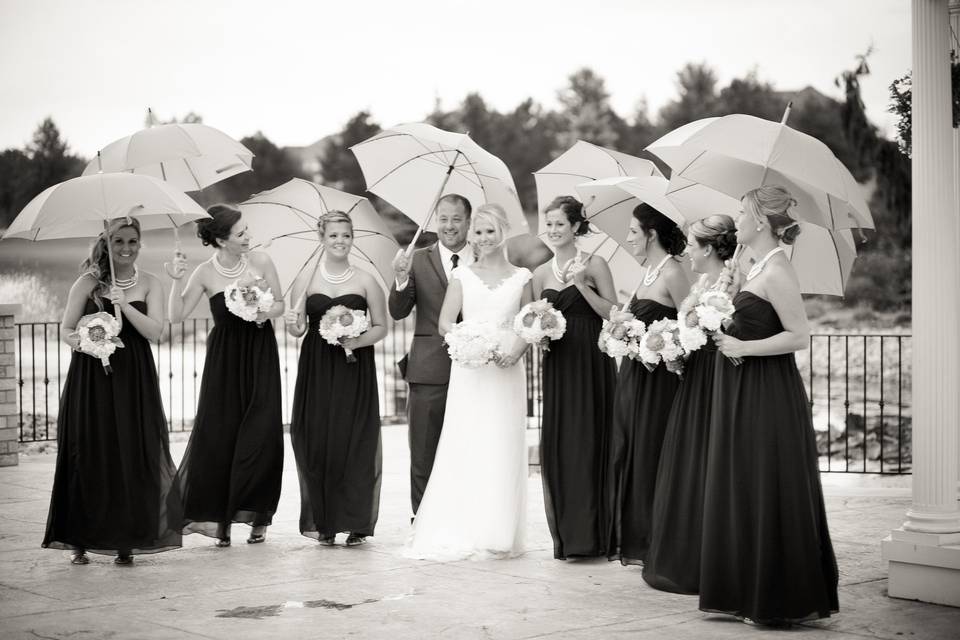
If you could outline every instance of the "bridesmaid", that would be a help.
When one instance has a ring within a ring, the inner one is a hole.
[[[545,298],[565,316],[567,327],[563,337],[550,343],[549,351],[543,352],[543,417],[540,453],[546,515],[553,541],[555,558],[603,556],[606,552],[602,515],[604,476],[616,378],[615,362],[596,348],[602,322],[617,301],[610,268],[602,258],[578,251],[574,241],[588,232],[588,224],[583,215],[581,202],[570,196],[561,196],[551,202],[545,211],[546,239],[554,251],[554,259],[535,270],[532,283],[535,297]]]
[[[175,255],[171,276],[175,279],[169,295],[171,322],[179,322],[191,313],[203,295],[207,296],[215,325],[207,338],[207,350],[193,430],[177,475],[184,506],[183,533],[197,533],[216,538],[218,548],[231,545],[230,531],[233,521],[253,527],[247,543],[263,542],[279,500],[283,457],[280,369],[277,343],[270,319],[283,315],[284,305],[274,264],[266,253],[249,251],[251,240],[239,209],[220,203],[207,209],[211,217],[197,222],[197,234],[205,246],[215,247],[215,253],[194,270],[184,288],[182,280],[186,270],[185,255]],[[246,321],[226,309],[224,288],[237,281],[263,277],[277,299],[268,312],[258,312],[256,322]]]
[[[301,301],[299,307],[286,314],[286,331],[297,338],[306,334],[302,344],[295,390],[290,434],[297,465],[301,494],[300,532],[324,545],[334,545],[336,533],[347,532],[346,546],[363,544],[367,536],[373,536],[378,516],[381,475],[381,440],[377,380],[373,345],[386,336],[386,304],[383,290],[372,275],[351,265],[348,259],[353,243],[353,225],[348,215],[340,211],[331,211],[318,220],[323,256],[315,273],[295,285],[292,299]],[[353,351],[358,361],[348,363],[344,347],[328,344],[318,331],[321,318],[334,304],[369,313],[370,327],[360,337],[344,339],[343,345]]]
[[[718,358],[705,485],[700,582],[700,607],[703,611],[728,613],[763,624],[784,625],[792,622],[825,617],[838,611],[838,572],[827,524],[818,467],[818,456],[806,392],[797,368],[794,353],[807,347],[809,330],[797,277],[780,244],[791,245],[801,230],[788,211],[797,203],[783,187],[766,186],[747,192],[742,199],[743,211],[737,219],[737,238],[759,258],[747,275],[743,288],[735,299],[736,313],[726,336],[718,337],[718,347],[725,356],[744,358],[740,367]]]
[[[619,559],[624,564],[638,564],[644,561],[649,546],[656,473],[666,422],[680,378],[660,364],[652,373],[639,361],[625,358],[621,364],[614,402],[607,495],[606,550],[609,559]],[[634,209],[627,241],[633,248],[634,254],[645,259],[647,264],[642,281],[631,299],[630,311],[646,324],[665,318],[676,318],[678,306],[688,294],[690,286],[682,267],[676,258],[684,252],[687,239],[674,221],[644,202]]]
[[[699,588],[701,530],[705,471],[715,364],[718,356],[715,343],[708,336],[707,343],[691,354],[684,367],[684,374],[667,422],[655,485],[650,547],[643,567],[643,578],[650,585],[661,590],[687,594],[697,593]],[[715,215],[690,224],[687,245],[693,272],[703,274],[680,307],[682,316],[695,305],[703,292],[722,288],[732,295],[726,282],[719,280],[726,261],[732,258],[737,244],[734,220],[727,215]]]
[[[70,290],[61,325],[62,340],[74,350],[64,386],[58,420],[58,448],[56,469],[43,548],[72,549],[72,564],[88,564],[87,552],[115,555],[115,564],[130,565],[133,555],[160,552],[181,546],[179,498],[173,481],[175,468],[169,452],[167,428],[150,341],[159,339],[163,326],[163,288],[157,276],[137,270],[136,262],[140,248],[140,224],[135,218],[114,219],[96,241],[90,257],[81,265],[81,274]],[[113,314],[116,307],[122,311],[122,327],[119,336],[124,344],[109,357],[112,373],[107,374],[100,360],[79,350],[79,338],[75,330],[81,316],[102,311]],[[112,287],[108,251],[112,254],[115,274]]]

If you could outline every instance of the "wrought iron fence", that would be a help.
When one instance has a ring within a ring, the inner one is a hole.
[[[869,473],[909,473],[911,468],[911,407],[910,336],[905,334],[812,334],[809,349],[796,355],[807,390],[823,471]],[[21,442],[55,440],[59,399],[72,351],[60,341],[59,324],[54,322],[17,323],[17,356]],[[212,325],[210,319],[193,319],[169,326],[166,337],[152,345],[168,424],[172,433],[191,430],[205,357],[206,337]],[[407,390],[395,364],[405,352],[412,337],[412,319],[394,323],[386,338],[375,346],[380,407],[384,423],[405,422]],[[532,349],[526,356],[526,381],[528,442],[538,443],[542,409],[540,353]],[[280,324],[274,326],[280,352],[284,423],[289,423],[300,341],[288,335]]]

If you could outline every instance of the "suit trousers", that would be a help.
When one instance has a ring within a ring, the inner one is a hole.
[[[416,514],[430,476],[443,424],[448,384],[429,384],[409,383],[408,414],[408,435],[411,463],[410,472],[411,501],[413,513]]]

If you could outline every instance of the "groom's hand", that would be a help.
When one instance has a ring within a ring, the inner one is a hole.
[[[398,289],[402,289],[406,284],[409,277],[410,261],[410,256],[408,256],[403,248],[398,251],[392,262],[392,266],[395,272],[396,285]]]

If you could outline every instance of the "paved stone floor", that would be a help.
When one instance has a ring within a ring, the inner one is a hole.
[[[399,551],[409,528],[406,433],[405,426],[384,427],[384,468],[382,500],[377,536],[364,546],[324,548],[297,533],[299,503],[295,469],[288,441],[282,501],[265,545],[245,545],[246,530],[235,531],[233,548],[217,549],[205,537],[189,536],[182,550],[137,558],[133,567],[116,567],[108,557],[94,556],[88,566],[71,566],[66,552],[40,549],[55,458],[50,454],[22,455],[20,466],[0,470],[0,638],[392,638],[728,638],[761,638],[800,634],[805,638],[960,638],[960,609],[893,599],[886,596],[886,568],[880,557],[880,540],[901,521],[909,502],[909,478],[881,478],[836,474],[824,476],[829,521],[841,571],[840,615],[781,632],[699,612],[696,598],[653,591],[642,580],[638,569],[600,560],[555,562],[544,516],[539,475],[529,478],[528,553],[521,558],[503,561],[437,563],[401,558]],[[173,444],[175,460],[183,454],[183,441]]]

